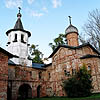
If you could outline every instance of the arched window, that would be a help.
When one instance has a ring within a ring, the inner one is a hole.
[[[88,70],[91,70],[91,66],[88,66]]]
[[[22,43],[26,43],[24,40],[24,36],[25,35],[21,34],[21,41]]]
[[[87,64],[87,69],[90,74],[91,72],[91,64]]]
[[[17,34],[15,34],[14,41],[12,42],[17,42]]]

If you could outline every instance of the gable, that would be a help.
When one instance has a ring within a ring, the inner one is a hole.
[[[92,49],[96,54],[100,55],[100,52],[96,50],[93,46],[88,43],[86,43],[81,45],[80,45],[76,47],[72,46],[64,45],[59,45],[53,52],[49,57],[50,58],[54,56],[56,54],[54,53],[58,53],[57,52],[61,47],[70,49],[74,50],[79,49],[84,47],[88,47]]]

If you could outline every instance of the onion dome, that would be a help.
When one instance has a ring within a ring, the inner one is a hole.
[[[70,33],[77,33],[78,35],[78,29],[74,26],[71,24],[71,16],[69,16],[68,15],[70,24],[65,31],[65,36]]]
[[[78,29],[74,26],[71,24],[70,24],[65,31],[65,35],[69,34],[70,33],[77,33],[78,35]]]

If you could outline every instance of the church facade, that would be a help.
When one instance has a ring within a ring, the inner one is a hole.
[[[68,43],[68,45],[59,45],[52,53],[48,58],[52,58],[52,63],[48,64],[49,65],[43,64],[32,63],[32,61],[28,59],[28,48],[29,44],[28,43],[28,39],[31,35],[31,33],[23,28],[23,25],[21,21],[21,16],[20,10],[17,16],[18,18],[13,29],[8,30],[6,33],[8,37],[8,44],[7,42],[8,47],[7,51],[1,48],[0,49],[0,98],[2,100],[16,100],[19,98],[32,98],[36,97],[55,96],[65,96],[67,95],[64,90],[62,84],[63,86],[63,81],[68,79],[70,76],[75,75],[75,74],[80,68],[84,64],[85,64],[87,68],[91,73],[93,82],[92,81],[93,88],[92,92],[96,93],[100,91],[100,54],[91,44],[87,43],[80,45],[79,46],[78,39],[78,29],[70,23],[70,25],[66,28],[65,33],[66,38]]]

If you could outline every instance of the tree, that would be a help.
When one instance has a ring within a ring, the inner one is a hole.
[[[42,57],[43,59],[43,55],[42,52],[41,52],[37,49],[38,45],[36,45],[32,44],[29,50],[30,50],[30,53],[33,57],[32,62],[37,63],[43,64]]]
[[[94,46],[97,50],[100,50],[100,10],[96,9],[91,12],[89,12],[88,19],[87,23],[83,26],[83,32],[84,30],[85,34],[81,33],[83,34],[80,34],[79,38],[82,43],[88,42]]]
[[[59,45],[67,44],[65,42],[65,35],[63,34],[58,34],[60,35],[56,38],[55,38],[53,42],[55,43],[49,43],[49,45],[52,49],[53,50]]]
[[[91,76],[89,72],[87,70],[84,64],[82,68],[80,68],[80,70],[75,74],[77,75],[73,76],[64,82],[64,88],[69,98],[70,97],[80,97],[89,96],[91,94],[92,84]]]

